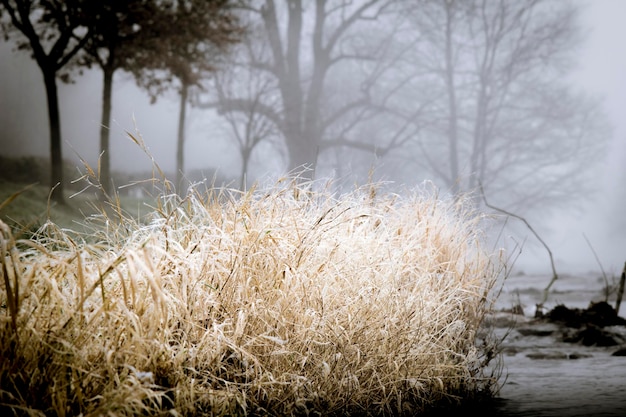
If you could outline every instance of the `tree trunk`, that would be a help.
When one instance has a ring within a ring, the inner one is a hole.
[[[240,188],[242,191],[246,189],[247,185],[247,176],[250,157],[252,152],[252,148],[245,146],[241,149],[242,165],[240,176]]]
[[[182,184],[184,172],[184,152],[185,130],[186,107],[188,96],[188,90],[189,86],[186,82],[182,81],[182,85],[180,94],[181,98],[178,125],[177,151],[176,158],[176,187],[179,191],[178,194],[182,196],[184,194],[182,191]]]
[[[103,85],[102,108],[100,135],[100,167],[99,178],[105,195],[111,195],[112,183],[110,164],[110,153],[109,149],[110,133],[110,124],[112,101],[112,84],[114,72],[114,65],[106,65],[103,69],[104,76]]]
[[[300,174],[302,179],[311,179],[313,175],[312,169],[315,162],[318,142],[317,138],[310,137],[306,131],[304,118],[305,104],[305,95],[303,91],[300,67],[300,51],[302,39],[302,30],[303,22],[302,17],[303,9],[301,0],[289,1],[287,32],[284,46],[279,29],[276,9],[273,1],[268,1],[263,12],[263,17],[273,58],[277,78],[284,111],[284,121],[281,130],[285,139],[289,156],[289,171],[295,174]]]
[[[51,163],[50,187],[56,187],[51,195],[52,200],[60,204],[65,204],[64,194],[63,173],[63,168],[60,119],[57,87],[56,80],[56,72],[52,69],[42,67],[47,98],[50,136],[50,165]]]
[[[473,135],[473,147],[470,159],[470,181],[468,187],[472,191],[483,182],[487,164],[486,153],[487,108],[488,104],[488,100],[486,92],[485,76],[481,76],[480,86],[477,99],[476,108],[476,116]]]
[[[287,135],[287,145],[289,157],[289,169],[292,173],[296,174],[304,180],[313,179],[318,151],[318,138],[308,136],[304,134],[298,135]]]
[[[448,93],[449,115],[448,130],[449,152],[450,175],[449,182],[453,194],[457,194],[461,190],[458,165],[458,125],[457,102],[455,90],[454,71],[452,44],[452,28],[453,26],[452,5],[446,3],[446,34],[445,57],[445,74],[446,88]]]

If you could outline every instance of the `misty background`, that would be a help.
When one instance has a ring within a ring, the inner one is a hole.
[[[582,9],[577,19],[582,39],[573,49],[576,59],[571,63],[566,82],[592,99],[600,100],[601,117],[606,117],[610,129],[605,139],[602,122],[597,141],[606,140],[604,149],[591,174],[593,192],[571,203],[565,200],[559,205],[559,193],[546,197],[545,207],[540,200],[525,212],[522,205],[508,207],[506,195],[489,201],[525,216],[550,247],[554,255],[558,272],[583,273],[600,269],[585,237],[591,242],[607,273],[615,275],[620,273],[626,259],[626,116],[626,51],[624,46],[626,2],[619,0],[572,1]],[[137,85],[131,74],[117,70],[114,76],[110,149],[111,171],[116,172],[140,173],[152,170],[151,159],[129,139],[126,132],[140,134],[157,163],[168,173],[176,172],[176,141],[178,125],[179,97],[175,91],[167,91],[153,103],[150,96]],[[0,41],[0,155],[11,157],[34,155],[49,158],[49,134],[45,92],[41,71],[27,52],[14,50],[14,43]],[[206,104],[214,100],[216,85],[210,83],[207,91],[191,98],[205,106],[188,106],[185,130],[185,172],[202,171],[210,178],[216,172],[237,187],[242,167],[242,160],[231,122],[244,123],[226,119],[227,112]],[[374,180],[388,181],[390,191],[400,192],[405,187],[415,187],[430,179],[445,190],[447,185],[403,158],[409,148],[412,161],[418,160],[420,149],[406,146],[383,154],[342,147],[336,152],[329,150],[320,158],[316,178],[334,177],[347,189],[355,183],[366,183],[371,167],[375,168]],[[102,107],[102,72],[92,68],[69,84],[58,82],[64,159],[79,163],[79,157],[96,167],[98,161],[100,122]],[[284,174],[289,169],[289,150],[274,137],[259,144],[251,155],[246,177],[248,186],[257,180],[264,184]],[[510,248],[523,241],[522,252],[515,264],[518,270],[543,273],[550,272],[549,258],[534,236],[516,220],[510,219],[501,239],[501,244]],[[357,138],[371,132],[385,141],[368,143],[374,148],[385,146],[400,129],[386,128],[388,121],[382,120],[352,132]],[[228,68],[213,77],[223,86],[230,85],[229,75],[242,82],[251,78]],[[351,84],[350,71],[359,72],[361,67],[347,69],[346,76],[328,81],[335,90]],[[376,95],[376,87],[393,81],[383,76],[374,80],[371,94]],[[405,90],[416,97],[417,91],[427,96],[427,89]],[[570,194],[578,184],[572,183],[562,192]],[[412,101],[412,97],[403,97],[397,106]],[[563,143],[564,160],[568,158],[567,143]],[[584,160],[575,162],[584,168]],[[334,100],[341,101],[341,92]],[[407,36],[399,33],[396,38]]]

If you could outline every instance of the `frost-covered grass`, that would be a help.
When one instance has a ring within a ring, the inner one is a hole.
[[[183,199],[171,194],[163,197],[148,225],[123,217],[90,219],[93,232],[84,241],[47,222],[33,239],[17,241],[1,221],[0,348],[0,409],[3,415],[301,415],[318,412],[327,415],[411,415],[429,409],[492,395],[498,379],[485,371],[494,351],[493,343],[481,344],[476,337],[483,317],[492,305],[491,290],[501,271],[500,261],[485,250],[479,226],[483,218],[469,208],[467,202],[439,198],[435,191],[421,188],[408,195],[379,195],[374,184],[338,197],[321,187],[287,178],[268,188],[248,191],[192,192]]]

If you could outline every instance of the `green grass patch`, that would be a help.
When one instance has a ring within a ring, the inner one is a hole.
[[[61,228],[66,229],[70,233],[77,231],[84,232],[88,230],[85,226],[85,220],[90,218],[95,221],[98,217],[103,221],[116,216],[119,220],[133,218],[139,221],[152,211],[156,204],[157,198],[137,198],[129,196],[117,197],[119,201],[102,201],[92,189],[84,192],[68,191],[65,196],[66,204],[60,205],[49,200],[50,187],[37,183],[31,184],[0,179],[0,219],[6,223],[17,237],[29,237],[34,234],[46,223],[50,222]]]
[[[71,200],[68,205],[58,205],[49,201],[50,188],[37,183],[29,184],[25,183],[0,180],[0,204],[5,203],[0,209],[0,218],[18,232],[34,231],[49,220],[65,228],[76,227],[78,222],[83,220],[85,216],[95,211],[90,204],[90,199],[81,196]]]

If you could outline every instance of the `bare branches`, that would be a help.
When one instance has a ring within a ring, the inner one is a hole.
[[[203,105],[214,105],[222,113],[237,113],[245,116],[250,109],[272,123],[281,133],[289,152],[290,170],[297,169],[303,164],[312,164],[317,158],[319,148],[334,143],[372,150],[381,146],[365,145],[346,138],[345,134],[364,119],[365,115],[375,113],[368,90],[383,72],[376,62],[378,51],[348,46],[349,34],[358,35],[365,15],[372,18],[380,16],[391,1],[372,0],[361,3],[319,1],[306,10],[301,0],[267,0],[262,2],[259,15],[252,10],[249,15],[250,27],[255,28],[252,36],[247,39],[235,58],[240,70],[272,81],[265,84],[274,90],[258,96],[251,92],[236,91],[218,92],[217,100]],[[359,74],[363,81],[354,91],[338,100],[332,100],[334,76],[344,76],[347,66],[331,73],[331,68],[341,61],[352,61],[354,65],[366,62],[373,67],[368,75]],[[306,13],[310,13],[313,17],[308,27],[305,19]],[[338,142],[333,139],[338,137],[344,138]]]
[[[482,184],[479,184],[481,195],[485,204],[485,206],[510,217],[513,217],[523,222],[533,234],[546,250],[549,256],[552,271],[553,275],[550,281],[544,290],[542,301],[537,306],[537,312],[539,313],[547,300],[549,291],[551,287],[558,278],[554,262],[553,254],[549,247],[541,237],[529,223],[525,218],[500,208],[490,205],[486,198]]]
[[[605,117],[596,113],[592,123],[584,122],[592,104],[583,97],[575,95],[563,81],[564,63],[572,59],[572,46],[577,42],[576,11],[573,5],[540,0],[522,0],[518,2],[472,0],[461,2],[425,2],[404,13],[406,23],[422,34],[416,39],[414,49],[408,50],[402,66],[408,74],[412,65],[414,74],[398,93],[390,97],[390,107],[417,106],[421,102],[434,99],[429,112],[423,113],[415,122],[423,126],[415,140],[428,158],[428,173],[446,179],[446,185],[464,192],[476,190],[478,183],[489,184],[497,200],[508,194],[507,202],[517,202],[516,209],[530,209],[544,196],[555,195],[543,191],[584,183],[598,152],[606,144]],[[566,204],[590,190],[577,189],[561,201]],[[573,154],[573,142],[581,145]],[[581,160],[590,161],[581,168]]]
[[[316,160],[319,152],[337,144],[342,150],[339,159],[352,149],[380,152],[383,148],[389,157],[398,157],[391,149],[401,149],[409,157],[406,170],[418,168],[421,177],[434,176],[453,191],[472,191],[480,181],[494,189],[506,194],[505,185],[520,184],[509,201],[531,202],[542,197],[542,182],[535,179],[529,183],[523,176],[542,175],[548,187],[553,187],[557,176],[568,183],[580,181],[584,171],[570,171],[575,163],[563,160],[564,142],[575,138],[586,151],[603,146],[602,132],[592,133],[602,122],[584,123],[584,134],[576,130],[587,105],[577,102],[559,78],[575,36],[574,8],[569,5],[555,5],[547,0],[521,0],[517,2],[472,0],[461,2],[432,1],[419,3],[376,0],[357,2],[326,0],[308,3],[297,0],[259,0],[245,16],[254,33],[246,41],[234,60],[237,70],[252,72],[271,81],[266,84],[272,91],[257,98],[240,94],[220,98],[222,111],[243,113],[252,106],[263,117],[279,128],[289,154],[289,171]],[[555,96],[572,97],[565,100],[554,100]]]
[[[365,2],[350,15],[342,21],[340,25],[330,34],[325,48],[328,51],[332,50],[335,46],[341,37],[358,19],[362,18],[364,13],[378,3],[380,3],[380,0],[370,0]],[[382,8],[381,9],[371,18],[375,18],[378,14]],[[391,2],[387,2],[388,5]]]
[[[281,127],[283,123],[281,114],[273,107],[260,102],[256,99],[251,100],[247,99],[227,98],[222,98],[216,104],[218,111],[223,113],[230,112],[249,112],[253,109],[255,113],[257,113],[272,121],[276,126]]]

